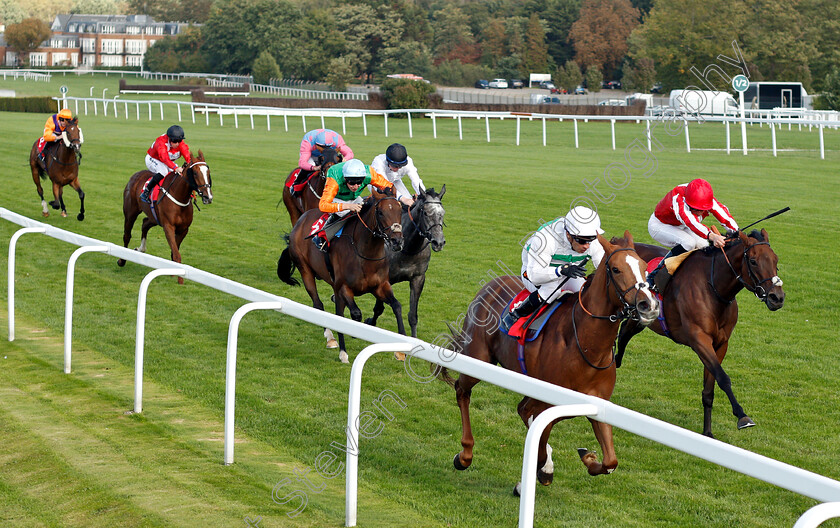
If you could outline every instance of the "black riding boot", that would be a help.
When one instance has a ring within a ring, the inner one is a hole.
[[[159,184],[165,177],[164,175],[157,173],[153,177],[141,194],[139,199],[143,202],[147,203],[151,203],[150,195],[155,186]]]
[[[538,291],[534,291],[516,308],[514,310],[506,312],[502,320],[501,325],[502,330],[507,333],[510,329],[521,317],[525,317],[531,314],[540,307],[543,301],[539,296]]]
[[[678,244],[671,249],[669,251],[663,258],[655,269],[648,274],[647,281],[650,288],[653,291],[661,294],[664,290],[670,280],[671,276],[665,265],[665,260],[669,258],[683,254],[687,251],[682,245]]]
[[[328,248],[328,241],[332,238],[332,234],[327,234],[327,228],[339,220],[343,218],[333,213],[327,218],[321,231],[312,238],[313,242],[320,251],[326,253]]]

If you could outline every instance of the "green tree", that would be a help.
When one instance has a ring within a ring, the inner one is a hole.
[[[481,42],[483,54],[483,63],[494,66],[498,60],[506,54],[507,46],[507,37],[505,31],[505,26],[503,20],[499,18],[493,18],[488,23],[482,32],[482,40]]]
[[[122,13],[121,6],[118,6],[117,0],[73,0],[70,9],[70,14],[118,14]]]
[[[797,5],[799,10],[802,14],[802,20],[805,33],[803,40],[814,45],[816,49],[816,53],[810,57],[809,65],[814,81],[814,87],[817,91],[823,88],[822,84],[833,68],[840,63],[840,9],[840,3],[835,0],[801,0]]]
[[[271,53],[267,50],[263,50],[255,60],[252,67],[252,75],[256,84],[269,84],[270,79],[274,78],[278,79],[282,77],[281,73],[276,61]]]
[[[330,69],[330,64],[332,60],[345,54],[346,50],[346,40],[338,29],[336,21],[329,10],[319,9],[307,12],[301,23],[301,43],[307,43],[299,48],[298,55],[303,58],[301,67],[291,73],[297,77],[312,80],[318,80],[327,79]]]
[[[400,41],[403,30],[403,23],[390,8],[381,6],[377,9],[365,4],[345,4],[333,9],[333,15],[346,42],[346,55],[351,61],[355,76],[363,75],[368,82],[376,72],[380,71],[382,55],[388,55],[388,48],[396,47]]]
[[[546,22],[546,37],[548,48],[548,52],[555,64],[563,65],[574,57],[574,49],[569,40],[569,33],[573,24],[579,17],[581,0],[547,0],[545,8],[540,15],[541,19]]]
[[[526,31],[526,49],[522,67],[525,72],[544,72],[548,67],[548,49],[544,27],[536,13],[529,18]]]
[[[28,55],[40,46],[45,41],[50,38],[51,34],[50,28],[46,23],[39,19],[33,18],[27,18],[16,24],[11,24],[6,27],[5,34],[5,40],[9,46],[21,54],[21,59],[24,64],[28,64]]]
[[[337,91],[344,91],[349,83],[353,81],[354,75],[351,60],[347,57],[338,57],[331,60],[328,65],[328,73],[325,80]]]
[[[840,69],[835,67],[825,78],[822,83],[823,91],[815,102],[815,108],[820,107],[817,109],[840,111]]]
[[[25,12],[15,0],[0,0],[0,24],[8,25],[20,23],[26,16]]]
[[[150,71],[167,72],[207,72],[210,67],[203,48],[204,40],[201,27],[188,27],[178,36],[161,39],[148,49],[144,57],[144,67]]]
[[[434,33],[434,55],[437,60],[458,60],[464,63],[476,63],[480,57],[480,50],[469,28],[468,18],[460,8],[453,4],[449,4],[433,14],[432,26]]]
[[[412,73],[426,78],[432,70],[432,56],[425,44],[410,41],[400,42],[397,46],[383,49],[381,63],[379,69],[385,75],[397,73]]]
[[[501,58],[497,62],[495,70],[497,76],[506,79],[522,77],[522,69],[521,71],[522,62],[518,55],[512,54]]]
[[[510,17],[505,20],[506,24],[506,33],[508,40],[508,54],[515,54],[521,57],[524,56],[526,50],[523,35],[523,28],[525,20],[521,17]]]
[[[401,109],[426,108],[429,106],[428,95],[435,93],[435,87],[421,81],[415,81],[403,79],[387,79],[379,86],[387,103],[388,109]]]
[[[584,78],[586,82],[587,88],[590,92],[598,92],[601,90],[601,86],[604,79],[602,71],[596,66],[591,66],[586,69]]]
[[[579,66],[576,61],[568,61],[565,65],[559,68],[557,72],[557,84],[569,92],[573,92],[576,87],[582,83],[583,75]]]
[[[597,66],[609,74],[621,61],[628,51],[627,41],[632,31],[639,23],[639,11],[630,4],[629,0],[584,0],[580,13],[580,17],[572,26],[569,37],[574,42],[575,60],[586,67]]]
[[[624,74],[622,81],[625,88],[637,92],[648,93],[655,83],[657,79],[657,74],[655,70],[654,60],[647,58],[639,58],[632,61],[629,65],[625,67]]]

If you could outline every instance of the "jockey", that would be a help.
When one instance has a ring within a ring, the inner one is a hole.
[[[354,158],[354,153],[344,141],[341,135],[332,130],[323,128],[309,131],[303,136],[300,147],[299,168],[301,169],[292,185],[304,180],[312,172],[320,169],[320,152],[323,148],[330,147],[336,149],[341,155],[344,162]]]
[[[66,108],[48,118],[45,124],[43,135],[38,144],[38,162],[45,168],[44,150],[48,143],[56,142],[62,139],[67,123],[74,118],[70,109]]]
[[[415,196],[426,189],[411,158],[407,156],[406,148],[397,142],[387,148],[386,152],[375,157],[370,166],[394,185],[398,199],[409,207],[415,203],[402,180],[403,176],[408,176],[414,191]]]
[[[649,274],[647,279],[651,289],[661,293],[661,289],[655,285],[654,279],[662,267],[665,259],[696,249],[706,247],[711,244],[722,249],[725,244],[725,238],[701,223],[710,213],[725,227],[732,231],[738,231],[738,226],[726,207],[715,199],[710,183],[703,179],[694,179],[688,183],[679,185],[669,191],[657,205],[649,220],[648,227],[651,238],[671,248],[657,267]],[[667,281],[659,280],[662,288]]]
[[[328,171],[325,185],[319,205],[319,209],[324,213],[332,213],[325,223],[322,229],[326,237],[317,236],[313,237],[313,241],[320,250],[325,252],[328,241],[337,230],[335,224],[351,212],[359,212],[362,208],[363,199],[360,195],[368,183],[381,189],[392,187],[394,185],[373,169],[357,159],[334,164]],[[333,226],[333,230],[327,231],[327,226]]]
[[[578,292],[585,282],[586,262],[587,257],[591,257],[594,265],[597,269],[605,253],[596,236],[604,232],[600,227],[600,218],[596,212],[584,206],[576,206],[564,216],[543,225],[531,236],[522,251],[522,281],[526,289],[531,292],[530,296],[511,311],[505,313],[500,326],[506,333],[519,318],[530,315],[544,302],[552,302],[565,294]]]
[[[173,162],[183,156],[187,164],[190,162],[190,150],[184,139],[184,130],[178,125],[173,125],[168,128],[166,133],[157,138],[147,152],[145,159],[146,166],[153,175],[151,182],[146,185],[140,197],[141,201],[150,203],[150,195],[155,186],[159,184],[169,173],[174,172],[180,175],[184,169]]]

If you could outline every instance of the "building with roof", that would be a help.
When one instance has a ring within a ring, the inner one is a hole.
[[[158,40],[181,33],[189,24],[180,22],[158,22],[148,15],[104,15],[58,14],[51,25],[52,36],[36,50],[29,55],[29,65],[34,68],[48,66],[89,67],[141,67],[146,50]],[[6,46],[4,42],[0,42],[0,57],[8,67],[20,65],[18,53]]]

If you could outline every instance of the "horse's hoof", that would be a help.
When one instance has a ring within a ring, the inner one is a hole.
[[[456,470],[461,471],[468,469],[468,465],[463,465],[461,462],[460,457],[460,453],[459,453],[457,454],[456,454],[453,460],[453,464]]]
[[[739,430],[755,426],[756,425],[753,420],[749,417],[745,416],[738,420],[737,427]]]
[[[45,216],[45,218],[50,216],[49,212],[47,211],[43,211],[42,214],[44,218]]]
[[[521,495],[521,482],[519,482],[514,486],[513,491],[513,495],[516,497],[520,497]]]
[[[124,267],[126,263],[126,260],[122,259],[118,259],[117,261],[117,265],[120,267]]]
[[[57,210],[60,209],[60,205],[59,202],[55,201],[51,201],[48,205],[50,205],[52,208]]]
[[[335,349],[339,347],[339,346],[338,342],[334,339],[330,339],[327,341],[326,348],[329,349]]]
[[[182,277],[178,277],[177,281],[179,285],[183,285],[184,283],[184,279]]]
[[[349,357],[345,350],[344,352],[342,349],[339,354],[339,358],[341,362],[345,364],[349,364]]]
[[[365,319],[364,324],[372,326],[376,326],[372,317],[369,318]]]
[[[77,216],[77,220],[79,221],[83,221],[85,217],[83,213],[79,213]]]
[[[67,211],[62,211],[61,213],[61,217],[66,218],[68,216],[66,212]]]
[[[543,469],[537,469],[537,478],[539,482],[543,485],[548,486],[553,482],[553,473],[546,473],[541,470]]]
[[[398,361],[402,361],[404,362],[406,358],[406,354],[401,352],[396,352],[394,353],[395,359],[397,359]]]
[[[589,455],[589,450],[585,448],[577,448],[577,452],[578,452],[580,458],[583,459],[588,453]]]

